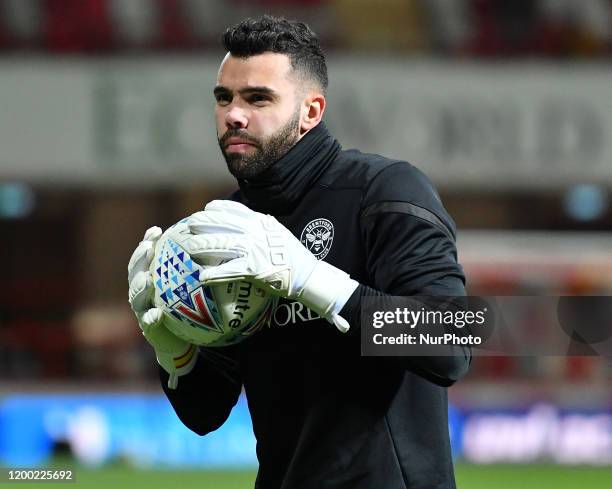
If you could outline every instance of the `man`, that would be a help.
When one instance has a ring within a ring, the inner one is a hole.
[[[260,465],[255,487],[263,489],[348,489],[455,488],[447,422],[447,387],[467,372],[471,353],[461,348],[442,357],[365,358],[360,356],[360,308],[363,298],[392,295],[464,295],[464,275],[456,260],[454,225],[427,178],[410,164],[341,148],[321,122],[326,107],[327,69],[316,35],[302,23],[265,16],[256,20],[248,19],[227,30],[222,38],[227,54],[221,64],[214,93],[216,100],[215,116],[220,147],[231,173],[237,178],[240,189],[227,201],[215,201],[190,218],[191,241],[185,245],[194,257],[223,256],[232,260],[210,271],[204,280],[226,280],[245,275],[282,297],[271,325],[235,347],[196,349],[166,331],[161,313],[147,299],[151,281],[147,271],[159,228],[150,229],[130,260],[130,300],[144,334],[156,350],[165,392],[183,423],[198,434],[207,434],[223,424],[244,387],[252,418]]]

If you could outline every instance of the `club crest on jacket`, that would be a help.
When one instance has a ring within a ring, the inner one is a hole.
[[[330,220],[323,218],[318,218],[311,221],[306,225],[301,234],[300,239],[302,243],[317,259],[321,260],[325,258],[332,246],[334,235],[334,226]]]

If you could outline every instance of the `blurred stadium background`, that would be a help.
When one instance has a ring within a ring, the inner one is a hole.
[[[234,188],[215,141],[211,89],[222,54],[216,40],[224,27],[249,15],[272,13],[305,20],[319,33],[328,54],[331,82],[327,122],[344,146],[406,159],[423,169],[436,183],[459,228],[459,254],[468,276],[469,293],[486,295],[611,294],[612,285],[612,0],[0,0],[0,252],[3,276],[0,286],[0,465],[7,467],[74,466],[81,487],[165,487],[173,485],[226,489],[252,486],[255,465],[254,441],[244,398],[221,430],[202,439],[188,432],[174,416],[158,385],[152,352],[138,331],[127,304],[127,259],[148,226],[170,224]],[[459,488],[612,487],[612,363],[608,357],[477,357],[467,378],[451,389],[450,424]],[[538,321],[526,314],[522,322]]]

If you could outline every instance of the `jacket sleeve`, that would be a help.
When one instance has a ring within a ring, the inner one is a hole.
[[[427,178],[409,163],[399,162],[385,169],[374,178],[364,196],[361,214],[361,229],[366,251],[367,283],[362,283],[353,294],[341,312],[355,330],[360,331],[361,302],[364,297],[407,296],[465,296],[465,278],[462,268],[457,261],[454,223],[443,207],[435,190]],[[386,359],[439,385],[450,386],[467,372],[471,359],[471,351],[468,346],[448,345],[443,356],[418,356],[390,357]]]
[[[238,400],[242,386],[237,347],[211,348],[200,347],[197,362],[194,368],[190,373],[179,378],[177,389],[171,389],[167,388],[168,374],[160,367],[160,377],[164,391],[180,420],[191,430],[200,435],[204,435],[217,429],[226,421],[233,407]]]

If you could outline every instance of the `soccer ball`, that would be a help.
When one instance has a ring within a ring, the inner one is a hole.
[[[193,344],[210,347],[231,345],[244,340],[269,323],[275,301],[271,295],[248,280],[239,280],[206,286],[200,282],[200,275],[205,267],[219,265],[221,261],[206,263],[196,263],[186,251],[179,244],[188,232],[186,218],[164,232],[157,242],[151,268],[154,285],[153,305],[165,313],[164,325],[177,336]]]

